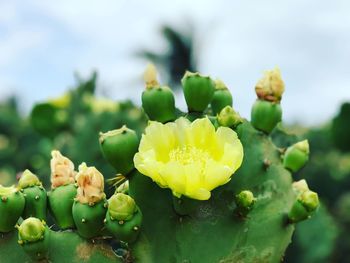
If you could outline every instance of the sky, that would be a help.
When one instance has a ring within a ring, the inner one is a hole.
[[[0,0],[0,101],[13,93],[20,96],[22,108],[27,111],[37,102],[59,96],[75,83],[74,72],[86,77],[96,68],[99,73],[98,92],[116,100],[131,99],[140,105],[140,94],[144,87],[141,77],[147,62],[135,56],[136,51],[147,48],[160,53],[166,48],[165,43],[159,32],[161,25],[166,24],[185,31],[191,22],[195,29],[196,44],[200,72],[223,80],[231,90],[234,101],[234,108],[249,119],[251,107],[255,100],[254,86],[265,70],[279,66],[286,85],[286,90],[282,103],[284,119],[287,123],[301,122],[310,125],[318,125],[328,120],[337,113],[340,103],[350,100],[350,2],[346,0],[325,1],[321,0],[287,0],[205,1],[181,1],[83,0],[39,1]],[[184,107],[184,100],[179,96],[178,103]]]

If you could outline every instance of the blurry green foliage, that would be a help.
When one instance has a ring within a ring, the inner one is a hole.
[[[102,156],[98,141],[99,133],[118,128],[125,124],[136,131],[140,135],[147,122],[146,115],[129,101],[119,103],[109,100],[95,97],[97,74],[93,73],[87,80],[77,79],[77,85],[62,96],[36,105],[32,109],[29,119],[25,118],[19,113],[15,99],[10,100],[0,106],[0,183],[6,185],[14,182],[16,173],[28,168],[38,175],[46,186],[49,186],[50,176],[50,153],[52,149],[57,149],[70,158],[77,166],[83,161],[90,165],[94,165],[105,175],[106,179],[114,177],[113,168],[109,166]]]

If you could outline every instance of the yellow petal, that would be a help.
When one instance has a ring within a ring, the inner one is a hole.
[[[178,196],[186,192],[186,183],[187,185],[185,173],[184,166],[176,162],[170,162],[163,166],[163,167],[160,172],[160,175],[162,178],[166,183],[172,190],[175,195]]]
[[[217,187],[227,183],[230,179],[234,171],[229,167],[221,164],[212,160],[212,161],[207,162],[206,167],[204,171],[205,175],[204,186],[206,189],[210,191]]]
[[[214,145],[215,143],[216,145],[216,139],[215,128],[208,118],[201,118],[203,119],[198,119],[194,121],[191,125],[191,127],[188,132],[189,132],[189,144],[196,147],[201,149],[205,149],[211,152]]]

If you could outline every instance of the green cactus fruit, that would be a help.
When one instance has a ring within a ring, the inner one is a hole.
[[[129,129],[124,125],[122,128],[106,132],[107,133],[100,133],[100,139],[99,137],[100,144],[103,154],[110,164],[116,169],[117,173],[121,174],[126,175],[134,169],[133,160],[134,154],[138,151],[139,140],[137,135],[134,130]]]
[[[297,196],[297,200],[294,203],[289,213],[288,214],[288,219],[290,223],[297,223],[306,219],[310,218],[313,212],[317,209],[319,205],[319,201],[317,193],[314,192],[309,190],[308,186],[305,180],[301,180],[293,183],[293,189]]]
[[[72,208],[72,212],[74,221],[77,228],[78,234],[84,238],[90,239],[101,235],[101,231],[104,226],[104,221],[107,208],[107,204],[105,200],[102,200],[94,204],[82,203],[78,202],[80,201],[75,201]]]
[[[49,209],[55,220],[58,226],[62,229],[75,228],[75,226],[72,213],[72,209],[75,197],[77,193],[77,188],[75,184],[70,184],[66,185],[63,185],[53,189],[48,193]]]
[[[235,128],[236,127],[243,122],[243,120],[240,115],[236,112],[234,110],[231,106],[225,106],[227,107],[223,108],[217,116],[217,119],[218,123],[220,126],[229,127]]]
[[[76,198],[72,208],[72,212],[75,225],[76,225],[78,234],[83,237],[89,239],[102,235],[101,231],[104,226],[104,220],[108,203],[106,202],[104,190],[104,176],[94,167],[89,167],[83,162],[79,167],[79,171],[76,177],[77,184],[78,186]]]
[[[235,201],[237,206],[235,210],[235,213],[239,216],[244,217],[248,216],[247,215],[252,209],[256,201],[256,199],[251,191],[248,190],[244,190],[235,196]]]
[[[50,236],[50,231],[46,225],[44,221],[39,220],[38,218],[30,217],[23,221],[21,225],[18,228],[18,242],[33,261],[38,261],[48,259],[49,242]]]
[[[215,91],[212,100],[210,104],[214,115],[218,114],[227,106],[232,106],[233,101],[232,100],[232,96],[230,92],[224,83],[220,80],[216,80],[215,83]]]
[[[280,104],[263,100],[257,99],[252,108],[251,115],[251,122],[253,126],[257,129],[262,131],[266,133],[270,133],[282,119],[282,110]]]
[[[22,217],[25,219],[30,217],[34,217],[38,218],[42,220],[46,220],[47,200],[47,195],[46,191],[43,187],[37,176],[28,170],[25,170],[22,175],[19,181],[18,186],[22,191],[25,198],[25,206]]]
[[[207,107],[212,100],[214,94],[215,88],[215,84],[213,80],[208,76],[204,76],[197,73],[192,73],[187,71],[181,81],[182,83],[185,98],[188,108],[189,112],[195,111],[196,112],[203,112]]]
[[[162,86],[158,83],[157,78],[157,72],[155,67],[153,64],[149,64],[146,69],[144,74],[144,78],[146,85],[146,90],[142,94],[142,106],[144,110],[148,116],[150,120],[158,121],[163,123],[174,120],[176,117],[175,100],[174,95],[170,88],[166,86]]]
[[[307,162],[309,158],[309,145],[307,140],[305,140],[297,143],[287,148],[283,158],[283,163],[284,167],[292,171],[292,172],[296,172],[300,170]]]
[[[13,186],[9,187],[5,187],[0,184],[0,233],[4,233],[12,231],[18,220],[22,214],[25,206],[25,200],[21,192],[17,188]]]
[[[113,195],[109,200],[108,210],[106,214],[105,223],[106,227],[113,236],[118,239],[122,241],[130,243],[135,242],[139,234],[141,226],[142,220],[142,215],[141,211],[136,204],[133,198],[125,194],[119,193]]]

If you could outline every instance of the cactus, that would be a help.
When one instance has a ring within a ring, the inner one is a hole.
[[[309,218],[318,209],[318,194],[309,190],[305,181],[293,182],[291,172],[304,165],[306,160],[295,158],[294,148],[306,154],[306,144],[294,146],[289,150],[278,148],[268,135],[280,120],[280,102],[284,87],[278,70],[269,73],[267,78],[257,84],[258,106],[253,106],[251,122],[239,116],[233,108],[225,103],[215,109],[220,114],[213,116],[209,104],[214,100],[215,85],[211,78],[195,73],[186,73],[182,82],[189,113],[184,113],[176,110],[176,119],[166,118],[161,114],[153,114],[146,106],[145,111],[152,118],[145,130],[140,141],[132,131],[126,128],[101,134],[101,149],[106,159],[115,167],[117,175],[115,179],[116,192],[106,201],[104,190],[104,176],[94,167],[89,167],[84,163],[79,166],[79,171],[75,178],[78,186],[72,209],[72,215],[76,230],[62,231],[49,230],[48,260],[58,262],[64,258],[57,253],[67,250],[65,254],[78,262],[88,261],[78,256],[86,248],[92,250],[95,245],[101,244],[94,252],[101,262],[202,262],[280,262],[291,239],[296,223]],[[74,184],[73,177],[66,174],[74,174],[74,166],[59,154],[62,161],[52,161],[52,184],[55,189],[51,191],[49,199],[51,209],[56,221],[60,221],[58,208],[54,213],[51,203],[52,193],[61,187]],[[153,104],[164,103],[160,97],[152,97]],[[109,243],[117,254],[101,254],[101,250],[112,251]],[[13,239],[10,233],[5,236],[10,243]],[[167,104],[169,112],[173,110],[172,104]],[[151,81],[155,85],[148,76],[146,80],[146,87]],[[58,173],[58,180],[53,180]]]

